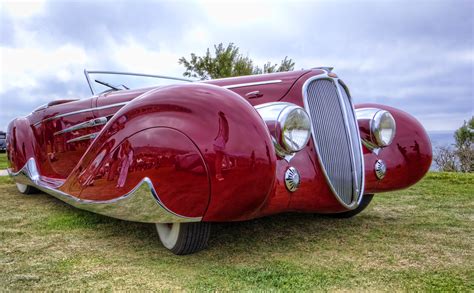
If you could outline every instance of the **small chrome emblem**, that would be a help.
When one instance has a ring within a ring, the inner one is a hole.
[[[291,192],[293,192],[297,190],[300,184],[300,175],[296,168],[292,167],[290,167],[286,170],[285,175],[285,184],[287,189]]]
[[[376,177],[380,180],[384,178],[386,174],[386,166],[384,162],[384,161],[379,159],[379,160],[376,161],[375,166],[375,171]]]

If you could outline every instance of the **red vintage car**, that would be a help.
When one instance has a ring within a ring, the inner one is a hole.
[[[10,174],[14,179],[20,192],[27,194],[40,190],[52,195],[78,208],[121,219],[155,224],[162,243],[175,254],[189,254],[207,247],[211,222],[242,221],[284,212],[324,213],[336,217],[352,217],[365,209],[376,193],[406,188],[420,180],[429,169],[432,157],[430,140],[421,124],[415,118],[400,110],[380,104],[354,104],[347,86],[329,67],[298,71],[194,82],[179,78],[116,72],[84,71],[93,97],[79,100],[56,100],[36,109],[26,117],[17,118],[8,125],[7,150]],[[145,81],[153,80],[151,87],[143,87]]]

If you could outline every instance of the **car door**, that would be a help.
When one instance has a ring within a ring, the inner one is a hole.
[[[97,134],[105,123],[95,120],[93,104],[95,104],[96,97],[86,98],[88,99],[56,102],[49,103],[44,110],[43,120],[40,122],[44,138],[43,143],[43,149],[46,156],[46,166],[43,168],[49,177],[62,178],[66,178],[77,164]]]

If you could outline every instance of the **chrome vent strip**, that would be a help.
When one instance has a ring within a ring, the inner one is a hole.
[[[93,139],[97,137],[99,133],[100,132],[95,132],[97,133],[93,133],[81,136],[68,140],[67,143],[69,143],[81,141]]]
[[[364,173],[362,148],[353,106],[344,87],[339,84],[337,78],[331,78],[325,73],[307,80],[303,86],[303,98],[305,107],[311,117],[312,123],[312,134],[317,156],[330,188],[339,202],[347,208],[353,209],[359,205],[364,187]]]
[[[117,107],[126,105],[129,102],[120,102],[122,103],[117,103],[103,106],[90,108],[85,109],[56,115],[45,119],[37,123],[45,122],[64,117],[82,113],[87,112],[95,111],[96,110],[100,110]]]
[[[246,83],[236,84],[224,86],[222,86],[223,88],[230,89],[235,88],[252,86],[261,85],[272,84],[276,83],[280,83],[283,81],[281,80],[270,80],[266,81],[256,82]]]
[[[54,133],[54,135],[57,135],[74,131],[82,129],[106,124],[108,120],[107,121],[107,117],[101,117],[99,118],[91,119],[91,120],[77,124]]]

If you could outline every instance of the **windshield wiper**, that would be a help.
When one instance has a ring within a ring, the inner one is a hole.
[[[121,90],[121,89],[106,82],[95,79],[95,83],[96,82],[103,85],[108,87],[112,89],[113,90],[117,90],[115,91]]]

